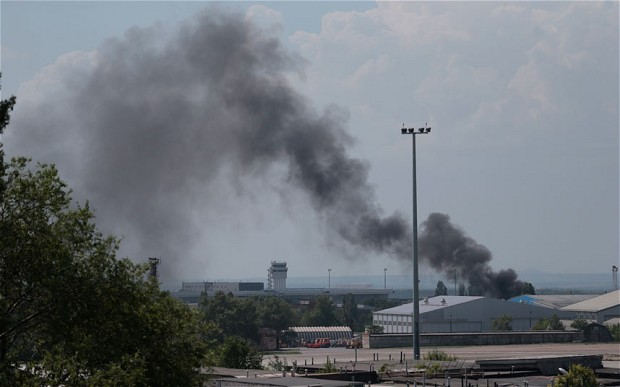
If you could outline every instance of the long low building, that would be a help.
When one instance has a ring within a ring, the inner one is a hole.
[[[492,321],[506,315],[512,319],[511,326],[513,330],[529,330],[536,324],[539,319],[549,318],[556,314],[561,319],[570,319],[576,314],[571,311],[556,310],[531,304],[527,304],[476,296],[435,296],[419,301],[419,320],[421,333],[480,332],[491,331]],[[413,302],[373,313],[373,324],[383,327],[384,333],[412,333]]]
[[[347,326],[331,326],[327,327],[323,326],[299,326],[297,327],[290,327],[289,330],[295,332],[298,340],[308,343],[320,338],[328,338],[333,340],[346,339],[351,339],[353,335],[351,328]]]

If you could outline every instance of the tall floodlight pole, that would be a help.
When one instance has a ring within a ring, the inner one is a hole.
[[[333,269],[329,268],[328,271],[328,288],[331,288],[331,270]]]
[[[387,269],[388,268],[384,268],[384,289],[387,289],[386,275]]]
[[[416,132],[415,128],[405,128],[403,124],[401,131],[402,134],[410,134],[412,138],[412,184],[413,192],[412,197],[413,211],[413,230],[412,234],[413,250],[413,310],[412,322],[413,344],[413,353],[415,361],[420,359],[420,340],[419,336],[420,332],[419,325],[419,289],[418,266],[418,258],[417,201],[416,174],[416,135],[421,134],[427,134],[432,130],[426,124],[424,128],[419,128]]]

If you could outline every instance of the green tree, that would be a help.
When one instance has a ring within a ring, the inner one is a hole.
[[[200,309],[202,310],[205,321],[214,323],[220,329],[222,333],[219,344],[222,343],[225,337],[236,336],[253,341],[254,343],[258,343],[258,329],[259,327],[256,303],[251,299],[236,298],[231,293],[227,294],[219,290],[211,297],[202,296],[199,305]]]
[[[356,331],[358,326],[358,322],[359,316],[357,305],[354,295],[349,293],[343,297],[342,306],[343,319],[344,325],[350,327],[352,331]]]
[[[281,332],[296,324],[297,316],[290,303],[278,297],[262,297],[256,299],[258,323],[260,327],[270,328],[276,331],[276,345],[278,349],[280,345]]]
[[[465,296],[466,294],[466,289],[465,284],[461,283],[460,285],[459,283],[459,287],[458,294],[460,296]]]
[[[620,324],[609,324],[607,326],[609,330],[612,335],[614,341],[620,341]]]
[[[158,289],[156,281],[145,279],[146,265],[134,265],[129,259],[116,259],[118,243],[115,238],[102,235],[96,228],[88,203],[84,205],[73,203],[70,190],[60,178],[54,166],[40,164],[32,168],[27,158],[16,158],[7,163],[0,157],[0,379],[3,385],[123,385],[146,386],[197,385],[203,378],[197,370],[202,364],[206,350],[204,326],[196,313]],[[5,130],[15,98],[0,103],[0,132]],[[22,372],[22,368],[34,372]]]
[[[588,324],[588,323],[585,319],[581,318],[575,318],[577,319],[573,320],[570,326],[575,329],[579,330],[583,330]]]
[[[572,364],[566,374],[558,376],[555,384],[559,386],[580,387],[595,387],[599,386],[595,373],[592,369],[582,365],[578,364]]]
[[[262,369],[262,355],[253,344],[246,340],[236,336],[228,336],[225,339],[223,344],[219,348],[218,365],[222,367],[241,369]]]
[[[321,295],[316,299],[314,307],[309,311],[306,312],[302,317],[302,324],[308,326],[333,326],[341,324],[336,315],[334,306],[331,298],[325,295]]]
[[[532,330],[565,330],[564,326],[560,321],[558,316],[554,314],[553,317],[540,319],[532,328]]]
[[[448,294],[448,290],[446,286],[442,280],[438,281],[435,291],[435,296],[447,295]]]
[[[535,295],[536,293],[535,289],[532,283],[528,282],[524,282],[522,290],[522,294],[531,295]]]
[[[512,317],[511,317],[507,315],[503,315],[491,320],[491,327],[492,331],[512,331]]]
[[[27,159],[18,157],[6,166],[5,189],[0,208],[0,287],[2,291],[0,303],[0,374],[5,381],[19,378],[16,367],[31,358],[33,366],[47,367],[40,374],[60,385],[67,380],[79,386],[79,376],[87,379],[96,375],[100,379],[115,374],[111,369],[126,370],[126,376],[136,377],[143,375],[144,385],[161,386],[182,382],[190,386],[201,378],[196,370],[202,363],[205,347],[201,337],[202,324],[195,312],[159,289],[155,280],[145,280],[146,265],[134,265],[127,259],[116,259],[117,240],[97,232],[89,206],[73,205],[68,189],[53,166],[41,165],[32,170]],[[75,366],[59,368],[54,365],[70,363]]]

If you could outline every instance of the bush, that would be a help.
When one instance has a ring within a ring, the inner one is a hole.
[[[612,336],[614,341],[620,341],[620,324],[610,324],[607,326]]]
[[[441,361],[453,361],[457,359],[454,355],[450,355],[442,351],[435,349],[431,350],[433,351],[424,354],[423,358],[424,360]]]
[[[582,365],[576,364],[572,364],[567,374],[558,376],[556,384],[559,386],[580,387],[597,387],[598,383],[594,372],[592,369]]]
[[[579,330],[583,330],[588,324],[588,323],[585,319],[579,318],[577,318],[572,322],[570,326],[575,329]]]
[[[288,369],[288,363],[286,359],[286,358],[279,359],[281,358],[277,355],[274,355],[274,359],[273,360],[269,359],[268,365],[269,369],[277,371],[283,371]]]
[[[503,315],[497,318],[496,318],[491,321],[491,327],[492,331],[512,331],[512,317],[511,317],[507,315]]]
[[[557,315],[554,314],[553,316],[547,319],[547,318],[540,319],[532,328],[532,330],[565,330],[564,326],[559,319]]]

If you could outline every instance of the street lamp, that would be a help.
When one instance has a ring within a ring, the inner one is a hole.
[[[331,270],[333,269],[329,268],[328,271],[328,288],[331,288]]]
[[[386,276],[387,268],[384,268],[384,289],[387,289],[386,282]]]
[[[413,193],[412,197],[413,211],[413,230],[412,234],[413,248],[413,317],[412,321],[413,339],[413,344],[414,360],[420,360],[419,315],[419,290],[418,267],[418,252],[417,229],[417,207],[416,172],[416,135],[421,134],[427,134],[432,130],[426,124],[424,128],[419,128],[416,132],[415,128],[405,128],[403,123],[403,127],[400,134],[410,134],[412,138],[412,177]]]

